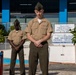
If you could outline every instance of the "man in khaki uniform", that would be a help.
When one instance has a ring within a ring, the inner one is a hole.
[[[14,73],[14,69],[16,61],[17,53],[19,55],[20,65],[20,72],[21,70],[20,75],[25,75],[25,69],[24,60],[24,56],[23,45],[25,41],[26,37],[24,36],[24,32],[21,30],[19,21],[16,19],[14,23],[14,25],[15,29],[9,33],[8,40],[12,48],[11,57],[10,70],[10,75],[16,75]]]
[[[43,17],[43,13],[44,11],[43,6],[39,3],[37,3],[36,7],[35,5],[35,10],[36,18],[32,19],[28,24],[28,25],[25,30],[27,37],[31,42],[30,46],[29,61],[29,75],[35,75],[36,73],[37,66],[38,62],[38,58],[39,60],[42,73],[42,75],[48,75],[48,45],[47,41],[50,37],[52,32],[52,26],[48,20]]]

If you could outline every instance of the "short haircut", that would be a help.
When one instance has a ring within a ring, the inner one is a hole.
[[[43,9],[43,5],[39,2],[38,2],[35,7],[35,10],[41,11],[39,10]]]
[[[17,18],[14,22],[14,26],[19,26],[20,24],[20,23]]]

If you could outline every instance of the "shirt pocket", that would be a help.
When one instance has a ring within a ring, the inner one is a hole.
[[[16,34],[14,32],[12,35],[12,38],[16,37]]]
[[[43,25],[42,27],[41,25],[41,33],[45,35],[47,34],[47,26]]]
[[[18,33],[17,35],[21,40],[23,37],[23,33]]]
[[[32,27],[32,34],[33,34],[37,33],[38,27],[39,26],[35,25],[33,26]]]

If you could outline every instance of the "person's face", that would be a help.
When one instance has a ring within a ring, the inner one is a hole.
[[[43,9],[39,10],[41,11],[35,10],[35,13],[38,18],[42,18],[43,16],[44,10]]]
[[[20,30],[20,25],[17,26],[16,24],[15,28],[16,30]]]

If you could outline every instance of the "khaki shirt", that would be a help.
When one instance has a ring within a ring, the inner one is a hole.
[[[47,19],[43,18],[41,23],[38,22],[37,18],[35,18],[29,22],[28,25],[25,30],[26,33],[30,33],[35,40],[39,40],[43,38],[43,37],[47,35],[47,33],[49,33],[53,32],[52,25],[51,24]]]
[[[23,31],[21,30],[18,31],[14,30],[10,32],[8,36],[8,40],[12,40],[15,45],[17,45],[22,41],[20,40],[26,39],[26,36],[25,36]]]

